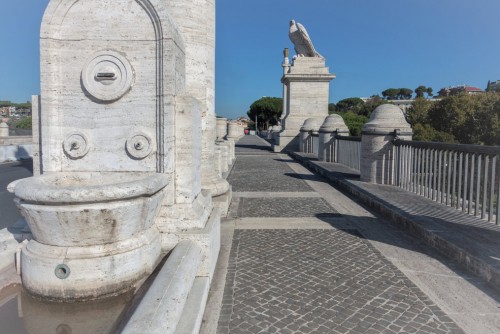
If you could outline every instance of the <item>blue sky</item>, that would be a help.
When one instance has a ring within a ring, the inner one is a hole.
[[[294,48],[288,38],[288,21],[293,18],[306,27],[316,48],[325,57],[330,70],[338,76],[330,85],[330,101],[335,102],[348,97],[367,97],[392,87],[407,87],[413,89],[420,85],[431,86],[435,92],[445,86],[467,84],[484,89],[488,80],[500,80],[500,0],[338,0],[217,0],[216,93],[216,111],[218,115],[234,118],[245,114],[251,102],[263,96],[281,96],[282,52],[284,47]],[[1,0],[0,7],[1,18],[0,23],[0,100],[22,102],[39,93],[39,29],[42,16],[48,0]]]

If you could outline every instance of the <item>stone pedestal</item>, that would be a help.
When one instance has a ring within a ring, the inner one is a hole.
[[[411,140],[413,133],[411,127],[405,118],[403,113],[400,108],[394,105],[385,104],[376,108],[372,113],[370,119],[364,126],[362,131],[360,176],[362,181],[379,184],[392,184],[393,182],[395,168],[394,164],[393,147],[392,141],[398,136],[400,139]]]
[[[340,135],[347,136],[349,135],[349,130],[341,116],[334,114],[326,117],[323,123],[319,129],[319,136],[318,159],[319,161],[332,162],[336,162],[337,147],[336,146],[336,137]]]
[[[325,59],[318,57],[300,57],[295,59],[287,74],[283,74],[282,81],[286,88],[286,115],[282,120],[282,130],[277,137],[277,142],[273,147],[275,152],[286,150],[299,151],[299,135],[300,129],[306,119],[311,118],[324,118],[328,116],[329,86],[330,81],[335,78],[335,75],[329,73],[329,69],[325,64]]]

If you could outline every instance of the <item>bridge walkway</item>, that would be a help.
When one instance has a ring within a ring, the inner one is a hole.
[[[460,267],[386,219],[367,208],[355,197],[342,193],[326,179],[311,172],[285,154],[272,153],[269,144],[256,136],[245,136],[237,143],[237,158],[228,179],[233,187],[233,197],[228,218],[222,221],[222,246],[202,326],[202,333],[489,333],[500,333],[500,297],[484,280],[465,271]]]

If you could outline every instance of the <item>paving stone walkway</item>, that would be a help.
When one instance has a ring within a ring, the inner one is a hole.
[[[415,270],[421,272],[423,263],[433,275],[448,276],[447,281],[454,282],[456,277],[469,288],[470,279],[439,256],[422,247],[417,240],[408,237],[382,219],[374,216],[326,183],[295,164],[285,155],[270,152],[268,143],[256,136],[247,136],[238,141],[236,162],[228,179],[233,186],[233,197],[229,218],[222,221],[222,249],[205,319],[202,333],[462,333],[479,333],[494,333],[500,326],[495,308],[499,305],[497,300],[488,300],[488,308],[493,312],[482,319],[499,327],[475,326],[467,322],[458,327],[462,315],[456,312],[453,302],[448,303],[418,278],[408,277]],[[216,320],[209,320],[214,313]],[[462,297],[450,296],[456,300]]]
[[[225,333],[456,333],[461,332],[451,319],[447,316],[398,270],[365,241],[356,230],[235,230],[226,283],[227,298],[223,303],[218,333]]]

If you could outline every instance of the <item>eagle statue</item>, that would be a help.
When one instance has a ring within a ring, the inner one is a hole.
[[[294,46],[295,51],[298,57],[318,57],[323,58],[315,49],[309,36],[305,28],[302,24],[294,22],[296,21],[291,19],[290,24],[289,33],[289,37],[292,42]]]

